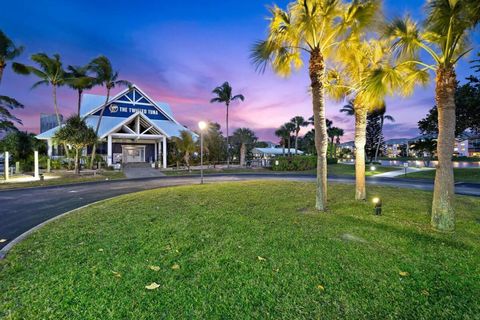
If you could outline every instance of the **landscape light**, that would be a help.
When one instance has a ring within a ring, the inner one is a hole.
[[[204,121],[200,121],[198,124],[200,130],[204,130],[207,126],[207,123]]]
[[[372,199],[372,201],[375,205],[374,210],[374,214],[377,215],[381,215],[382,213],[382,202],[380,198],[378,197],[376,197]]]
[[[276,167],[277,166],[279,165],[279,161],[277,159],[275,162]]]
[[[371,171],[375,171],[376,169],[376,167],[375,166],[371,166],[370,169]]]

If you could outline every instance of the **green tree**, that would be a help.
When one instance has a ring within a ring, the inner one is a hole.
[[[206,132],[204,136],[204,140],[205,156],[209,163],[213,164],[215,169],[216,164],[221,162],[225,157],[226,150],[225,145],[225,138],[220,130],[221,126],[217,123],[213,123],[211,121],[208,125]]]
[[[323,211],[327,208],[327,156],[328,139],[325,118],[325,88],[327,81],[326,71],[327,67],[326,62],[334,56],[339,44],[357,36],[362,30],[371,25],[378,11],[379,5],[378,1],[359,0],[348,3],[338,0],[298,0],[290,2],[286,11],[276,6],[270,8],[271,17],[267,39],[256,43],[252,51],[252,61],[261,72],[270,64],[274,71],[283,77],[291,74],[293,69],[299,69],[303,64],[302,57],[308,57],[315,131],[315,140],[317,152],[317,170],[316,209]]]
[[[280,138],[280,143],[282,146],[282,155],[285,156],[285,149],[287,141],[291,140],[290,139],[290,131],[284,126],[286,125],[283,125],[275,131],[275,135]]]
[[[424,139],[422,139],[414,142],[414,143],[410,145],[410,149],[414,151],[421,156],[424,160],[423,160],[426,167],[429,167],[431,161],[435,153],[437,147],[437,143],[434,139],[428,138]]]
[[[3,77],[3,73],[7,65],[7,61],[11,61],[17,57],[23,52],[24,48],[21,46],[16,46],[12,40],[0,29],[0,84]]]
[[[229,167],[230,160],[230,156],[229,131],[229,107],[231,103],[237,100],[244,101],[245,97],[241,94],[233,95],[233,90],[229,83],[230,82],[225,82],[220,86],[217,87],[211,92],[217,96],[210,100],[210,103],[222,103],[226,105],[226,134],[227,156],[227,167]]]
[[[303,118],[304,117],[299,116],[295,116],[289,121],[292,122],[294,124],[295,128],[294,135],[295,133],[295,154],[297,154],[298,148],[298,136],[300,131],[302,127],[307,127],[309,124],[310,123]]]
[[[258,139],[255,134],[251,129],[245,128],[239,128],[234,131],[232,138],[233,142],[238,146],[240,158],[240,166],[245,166],[246,162],[245,160],[247,155],[251,150]]]
[[[366,136],[365,153],[370,162],[374,160],[376,153],[377,147],[383,149],[385,144],[384,142],[384,138],[381,127],[381,115],[377,112],[370,112],[367,116]]]
[[[75,174],[80,174],[80,153],[83,149],[95,144],[97,140],[97,136],[94,130],[86,124],[85,120],[78,116],[79,115],[75,115],[67,119],[66,123],[55,133],[54,139],[71,147],[74,152]]]
[[[80,116],[81,103],[84,90],[92,89],[95,84],[97,80],[88,74],[89,70],[89,66],[73,66],[69,65],[67,69],[68,71],[65,76],[65,83],[71,88],[77,91],[78,93],[77,115]]]
[[[22,124],[21,120],[14,116],[10,111],[11,110],[23,108],[24,106],[16,100],[12,98],[5,96],[0,96],[0,132],[15,131],[17,130],[15,123]]]
[[[395,122],[395,120],[393,116],[389,115],[386,114],[386,106],[384,103],[380,108],[374,111],[375,113],[379,115],[380,121],[380,135],[378,136],[378,140],[376,144],[376,147],[374,161],[377,162],[378,160],[379,153],[383,138],[383,129],[385,121],[386,120],[390,121],[391,122]]]
[[[457,82],[456,78],[455,67],[459,60],[468,52],[468,34],[478,23],[480,19],[480,5],[478,0],[429,0],[426,7],[426,20],[421,27],[409,17],[402,19],[393,19],[386,29],[385,34],[391,41],[392,48],[404,63],[416,64],[435,73],[435,100],[438,111],[438,134],[437,149],[438,163],[435,177],[431,224],[434,229],[442,231],[451,231],[455,230],[454,195],[454,179],[452,158],[455,140],[455,91]],[[421,59],[426,56],[431,60]],[[421,50],[426,55],[420,55]]]
[[[287,146],[288,144],[288,155],[291,156],[291,145],[292,133],[295,133],[296,129],[296,125],[295,124],[291,122],[288,122],[283,125],[287,131],[288,133]]]
[[[104,104],[101,109],[100,113],[95,130],[95,133],[98,137],[98,133],[101,123],[105,109],[106,109],[110,99],[111,90],[118,86],[129,86],[133,85],[128,81],[124,80],[118,80],[119,74],[116,70],[115,72],[109,59],[105,56],[99,56],[91,61],[87,68],[95,74],[96,84],[106,87],[106,99]],[[92,169],[93,166],[96,153],[96,142],[93,146],[92,151],[90,165]]]
[[[189,131],[185,130],[182,130],[179,137],[174,137],[173,140],[177,148],[182,156],[185,163],[189,172],[190,170],[190,158],[193,153],[197,150],[197,145],[194,140],[192,135]]]
[[[60,55],[56,54],[51,57],[43,53],[39,53],[31,56],[31,60],[36,63],[39,67],[29,66],[15,62],[12,66],[14,71],[20,74],[28,75],[32,74],[41,79],[35,83],[32,88],[35,88],[41,85],[50,85],[52,88],[53,103],[58,125],[61,126],[61,120],[57,102],[57,88],[65,84],[65,72],[60,59]]]

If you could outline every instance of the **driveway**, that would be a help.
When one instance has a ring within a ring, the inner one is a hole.
[[[123,171],[126,177],[126,178],[130,179],[141,178],[150,178],[166,176],[161,172],[162,171],[152,168],[150,164],[134,164],[136,165],[131,164],[133,165],[128,165],[123,168]]]
[[[0,244],[0,249],[6,245],[12,240],[26,231],[49,219],[68,211],[97,201],[129,193],[157,188],[180,185],[199,184],[199,176],[187,176],[183,177],[165,177],[106,181],[69,185],[6,190],[0,192],[0,239],[7,239],[7,241]],[[223,174],[209,175],[205,177],[205,182],[210,183],[232,181],[257,180],[266,180],[315,181],[315,176],[299,174],[271,174],[253,173],[251,174]],[[433,190],[433,183],[427,181],[408,179],[371,178],[367,180],[370,185],[380,185],[423,190]],[[456,184],[456,192],[460,194],[480,196],[480,184],[469,184]],[[354,183],[354,177],[329,177],[330,182]]]

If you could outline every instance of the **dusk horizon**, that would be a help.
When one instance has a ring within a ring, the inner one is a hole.
[[[24,7],[31,19],[21,20],[8,12],[16,12],[23,3],[11,3],[0,13],[3,29],[17,44],[25,46],[25,52],[15,61],[30,64],[29,57],[35,53],[60,54],[65,67],[69,65],[84,65],[97,56],[104,55],[110,58],[114,68],[120,72],[120,78],[133,82],[155,100],[169,103],[176,118],[189,128],[195,129],[199,120],[218,122],[225,133],[225,107],[221,104],[210,104],[212,89],[226,81],[230,82],[235,93],[242,93],[246,99],[244,103],[233,103],[231,110],[230,126],[232,130],[241,127],[251,128],[261,140],[278,141],[274,134],[275,129],[298,114],[308,119],[312,114],[311,98],[308,93],[309,81],[305,66],[289,78],[283,80],[268,69],[264,74],[257,73],[249,58],[250,50],[255,41],[264,37],[266,33],[265,19],[267,12],[266,5],[272,2],[250,1],[242,3],[218,3],[211,1],[201,4],[193,3],[186,8],[180,5],[138,4],[133,11],[125,2],[95,4],[95,7],[85,7],[79,4],[64,4],[53,1],[41,1]],[[50,87],[45,86],[31,90],[32,84],[37,80],[32,76],[26,77],[14,73],[8,65],[5,72],[0,93],[13,97],[25,105],[25,109],[14,112],[23,122],[18,129],[39,134],[40,113],[54,114]],[[391,97],[387,98],[387,112],[396,119],[396,123],[386,123],[384,129],[385,139],[412,137],[418,135],[417,121],[425,116],[434,103],[433,78],[427,88],[417,87],[413,96],[407,98]],[[353,140],[354,118],[338,112],[345,103],[327,98],[327,117],[346,132],[341,142]],[[76,111],[77,93],[67,87],[60,87],[58,99],[60,112],[67,117]],[[423,6],[424,1],[405,1],[402,5],[387,0],[383,8],[389,18],[394,13],[416,12],[417,7]],[[468,63],[479,50],[475,50],[457,66],[458,81],[464,82],[465,77],[473,73]],[[105,87],[96,87],[86,93],[105,95]],[[474,48],[478,47],[478,31],[472,38]],[[275,1],[281,8],[286,6],[287,1]],[[115,88],[114,96],[125,88]],[[310,130],[311,126],[303,129],[302,133]],[[109,12],[105,20],[103,12]]]

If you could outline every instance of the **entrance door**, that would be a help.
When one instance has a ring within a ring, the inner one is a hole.
[[[123,163],[146,162],[145,161],[145,146],[122,146]]]

